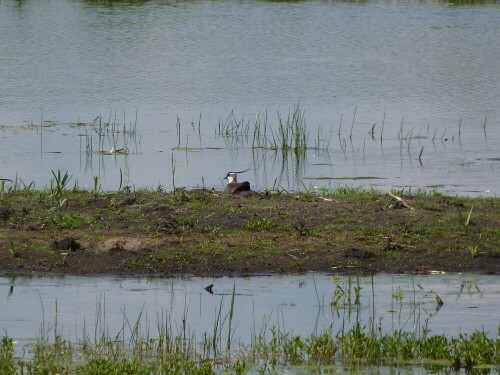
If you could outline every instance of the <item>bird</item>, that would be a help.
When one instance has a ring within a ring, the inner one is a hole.
[[[250,182],[246,181],[239,183],[237,181],[237,174],[246,172],[250,170],[250,167],[245,170],[236,172],[228,172],[226,176],[223,178],[228,180],[228,184],[224,190],[224,193],[231,194],[237,194],[244,191],[250,191]]]

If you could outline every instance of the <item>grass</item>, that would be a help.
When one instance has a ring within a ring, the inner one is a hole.
[[[75,229],[80,228],[87,227],[97,222],[100,218],[92,218],[86,217],[82,215],[77,212],[73,213],[66,213],[58,215],[51,216],[46,218],[46,222],[52,222],[57,229]]]
[[[471,226],[471,218],[473,209],[473,205],[470,209],[468,214],[467,215],[463,215],[461,211],[458,211],[460,220],[460,222],[464,230],[466,236]]]
[[[62,193],[66,188],[71,178],[71,176],[66,171],[63,175],[60,169],[59,171],[58,169],[57,174],[53,171],[51,171],[54,177],[50,182],[50,191],[55,195],[61,195]]]
[[[19,256],[19,252],[16,248],[13,241],[9,241],[9,249],[10,253],[13,258],[18,258]]]
[[[303,152],[309,148],[308,143],[308,134],[304,111],[300,110],[300,103],[290,108],[286,118],[284,118],[278,111],[277,116],[277,124],[273,127],[268,122],[267,110],[262,116],[259,112],[253,120],[247,120],[243,117],[237,119],[233,110],[225,120],[220,120],[215,134],[237,142],[241,139],[244,141],[251,140],[251,148],[255,149],[259,148],[268,150],[285,152],[292,151],[295,153]],[[317,147],[325,147],[329,145],[329,138],[327,141],[322,138],[323,133],[322,129],[318,129],[318,138],[315,143]]]
[[[123,154],[127,154],[131,151],[129,146],[134,145],[137,151],[137,112],[135,115],[135,119],[132,123],[127,121],[125,113],[123,113],[123,121],[119,120],[117,111],[110,113],[107,119],[100,115],[95,118],[89,125],[77,123],[79,127],[84,127],[85,131],[85,150],[88,157],[91,158],[96,146],[94,139],[94,135],[97,139],[97,152],[105,152],[112,149]],[[87,132],[87,127],[90,128],[91,132]]]
[[[249,219],[243,223],[243,228],[251,230],[266,231],[271,231],[288,230],[292,229],[290,227],[273,221],[266,218],[257,218],[253,219]]]
[[[482,234],[479,235],[478,243],[474,245],[470,245],[468,248],[472,259],[476,258],[477,256],[485,253],[482,251],[480,251],[480,241],[482,237]]]
[[[333,189],[324,188],[320,188],[320,194],[326,198],[341,199],[347,199],[355,201],[372,201],[376,200],[380,198],[380,192],[374,189],[366,189],[359,187],[340,186]]]

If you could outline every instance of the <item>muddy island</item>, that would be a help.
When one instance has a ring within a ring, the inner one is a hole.
[[[500,198],[451,197],[433,193],[405,194],[401,192],[386,194],[370,190],[339,188],[321,194],[310,192],[289,193],[272,191],[242,195],[230,195],[206,189],[170,192],[144,190],[109,192],[92,192],[79,190],[7,191],[0,196],[0,271],[4,273],[23,273],[114,274],[171,276],[185,274],[206,276],[275,273],[298,273],[316,271],[336,273],[467,272],[500,273]]]

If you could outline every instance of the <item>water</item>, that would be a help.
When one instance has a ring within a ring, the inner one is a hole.
[[[442,193],[492,196],[500,194],[500,105],[500,78],[498,68],[500,40],[499,12],[495,1],[454,5],[439,1],[369,1],[357,3],[334,1],[276,2],[254,1],[197,1],[99,2],[56,0],[48,2],[4,1],[0,3],[0,178],[20,178],[41,188],[50,182],[51,170],[68,170],[80,186],[93,186],[93,176],[99,176],[103,189],[117,189],[121,177],[127,185],[174,188],[173,168],[175,164],[175,185],[190,188],[201,185],[220,189],[227,170],[253,169],[245,176],[256,190],[280,186],[289,190],[350,184],[386,190],[391,188],[436,189]],[[253,119],[268,110],[269,124],[276,128],[276,111],[284,116],[299,100],[307,121],[310,148],[303,155],[251,149],[251,144],[214,136],[217,124],[234,110],[237,118]],[[127,140],[105,137],[100,144],[90,127],[71,127],[74,122],[90,123],[99,115],[114,119],[121,123],[137,123],[136,134]],[[95,152],[125,145],[129,155],[102,155]],[[331,139],[325,151],[312,149],[321,127],[320,140]],[[379,177],[365,180],[314,180],[319,177]],[[87,153],[89,135],[93,133],[93,153]],[[177,117],[181,125],[180,143],[176,131]],[[375,123],[373,140],[368,133]],[[407,139],[400,143],[398,132]],[[172,150],[179,145],[188,149]]]
[[[267,325],[268,330],[273,326],[282,331],[307,336],[331,329],[336,333],[343,327],[347,330],[359,318],[365,327],[370,327],[370,319],[386,333],[395,330],[420,331],[427,320],[431,335],[444,333],[451,336],[483,329],[493,336],[498,333],[500,321],[499,309],[500,277],[469,274],[406,276],[381,275],[374,278],[374,287],[370,277],[352,278],[352,287],[361,286],[359,305],[355,305],[353,292],[350,306],[346,305],[347,299],[341,298],[333,306],[337,285],[347,292],[349,287],[348,278],[344,276],[335,281],[329,275],[315,275],[209,279],[203,278],[163,279],[100,277],[81,277],[75,276],[30,278],[22,277],[0,277],[0,331],[15,339],[20,347],[33,339],[43,331],[52,333],[56,322],[63,335],[73,339],[81,337],[84,329],[92,335],[99,319],[98,328],[107,327],[108,334],[115,335],[125,326],[133,325],[139,317],[145,334],[149,325],[151,335],[155,337],[157,322],[168,322],[175,334],[182,335],[185,319],[187,332],[200,340],[205,333],[211,336],[219,310],[224,318],[229,313],[233,285],[236,293],[233,323],[233,343],[249,343],[252,333],[259,333]],[[203,289],[213,282],[213,296]],[[222,329],[222,335],[227,334],[227,318]],[[438,307],[436,295],[445,303]]]

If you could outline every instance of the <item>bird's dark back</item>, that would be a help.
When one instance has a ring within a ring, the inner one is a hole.
[[[239,192],[248,191],[250,190],[250,183],[247,181],[239,183],[229,183],[226,187],[224,191],[224,193],[231,194],[238,194]]]

